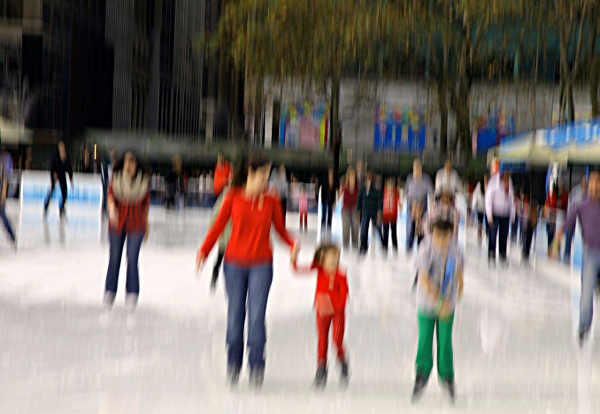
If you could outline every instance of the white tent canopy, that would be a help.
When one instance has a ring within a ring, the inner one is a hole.
[[[6,118],[0,117],[0,143],[10,145],[20,145],[18,144],[32,145],[34,140],[33,137],[33,131],[24,127],[21,127]]]
[[[600,120],[595,120],[590,122],[585,122],[564,125],[548,129],[543,129],[514,136],[488,151],[488,165],[494,156],[501,160],[518,160],[525,161],[532,166],[546,166],[550,163],[558,163],[562,165],[577,163],[583,164],[600,163]]]

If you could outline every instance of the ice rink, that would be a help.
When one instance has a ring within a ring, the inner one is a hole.
[[[422,400],[414,406],[410,401],[417,336],[415,296],[411,289],[413,275],[412,261],[402,251],[385,259],[377,245],[364,260],[357,260],[355,253],[343,253],[342,264],[348,268],[350,289],[346,336],[351,375],[347,389],[338,386],[339,375],[331,346],[329,380],[325,392],[314,392],[311,388],[316,368],[316,327],[312,306],[316,279],[296,277],[290,272],[288,251],[276,243],[274,264],[275,272],[267,313],[267,365],[263,390],[257,393],[249,389],[245,368],[238,390],[231,390],[225,379],[226,359],[225,341],[226,299],[221,278],[215,295],[210,295],[209,286],[215,250],[198,281],[194,273],[195,253],[208,228],[209,210],[191,210],[168,214],[155,207],[150,211],[151,235],[140,256],[141,293],[135,324],[128,327],[124,308],[124,265],[114,314],[108,326],[102,326],[98,319],[108,261],[106,230],[97,217],[70,215],[67,223],[60,224],[55,211],[44,225],[41,210],[22,212],[12,203],[7,210],[21,236],[17,255],[0,229],[0,412],[9,414],[122,413],[126,414],[209,413],[277,414],[456,413],[527,413],[592,414],[600,411],[600,351],[593,338],[580,351],[575,335],[579,298],[579,279],[564,265],[546,263],[543,233],[538,236],[537,259],[533,269],[521,268],[518,251],[512,250],[510,268],[488,269],[485,247],[478,247],[474,228],[466,230],[466,263],[464,299],[458,306],[454,328],[456,403],[453,408],[444,398],[434,370]],[[309,233],[300,236],[302,241],[301,261],[309,263],[319,236],[316,216],[309,216]],[[297,214],[288,214],[288,229],[297,234]],[[336,216],[333,238],[340,239],[341,226]],[[404,221],[399,224],[400,246],[404,246]]]

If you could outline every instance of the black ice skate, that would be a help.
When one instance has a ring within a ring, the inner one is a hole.
[[[227,369],[227,377],[228,381],[232,387],[237,386],[239,382],[241,367],[230,365]]]
[[[341,370],[340,375],[340,384],[342,385],[346,385],[348,384],[349,376],[349,370],[347,361],[340,361]]]
[[[585,331],[580,329],[578,337],[579,337],[579,344],[580,348],[583,347],[584,344],[589,334],[589,331]]]
[[[213,276],[211,280],[210,289],[211,293],[214,294],[216,290],[216,288],[218,277],[218,273],[215,277],[214,273]]]
[[[452,403],[454,404],[455,400],[455,396],[454,383],[453,381],[443,381],[442,385],[444,392],[451,402]]]
[[[320,366],[317,370],[317,371],[314,382],[314,388],[318,389],[322,389],[325,387],[327,380],[327,368],[323,366]]]
[[[262,368],[253,368],[255,369],[251,369],[249,381],[250,385],[250,387],[256,389],[254,390],[258,390],[261,389],[264,381],[264,369]]]
[[[413,392],[411,401],[414,403],[418,401],[422,395],[425,387],[427,383],[427,379],[421,376],[417,376],[416,380],[415,381]]]

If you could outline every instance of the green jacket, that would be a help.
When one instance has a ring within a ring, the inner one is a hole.
[[[382,192],[371,188],[368,194],[368,196],[364,185],[360,189],[358,197],[356,210],[359,211],[360,210],[362,214],[367,214],[367,215],[380,213],[383,209],[383,197]]]
[[[218,241],[218,249],[219,253],[224,253],[226,249],[228,243],[231,237],[232,231],[232,224],[231,219],[226,226]],[[218,216],[224,197],[228,191],[226,189],[218,198],[215,203],[213,208],[211,217],[209,226],[211,227],[213,226]]]

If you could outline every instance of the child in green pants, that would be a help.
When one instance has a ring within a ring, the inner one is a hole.
[[[433,366],[432,348],[434,331],[436,331],[437,347],[437,360],[438,374],[444,389],[452,401],[454,401],[454,383],[452,333],[455,306],[457,301],[462,295],[463,279],[464,256],[453,236],[453,229],[456,224],[454,216],[450,208],[439,207],[436,213],[436,217],[432,217],[433,227],[433,233],[421,245],[416,262],[418,277],[417,297],[419,334],[418,347],[416,362],[416,378],[413,394],[413,403],[420,397],[426,385]]]

